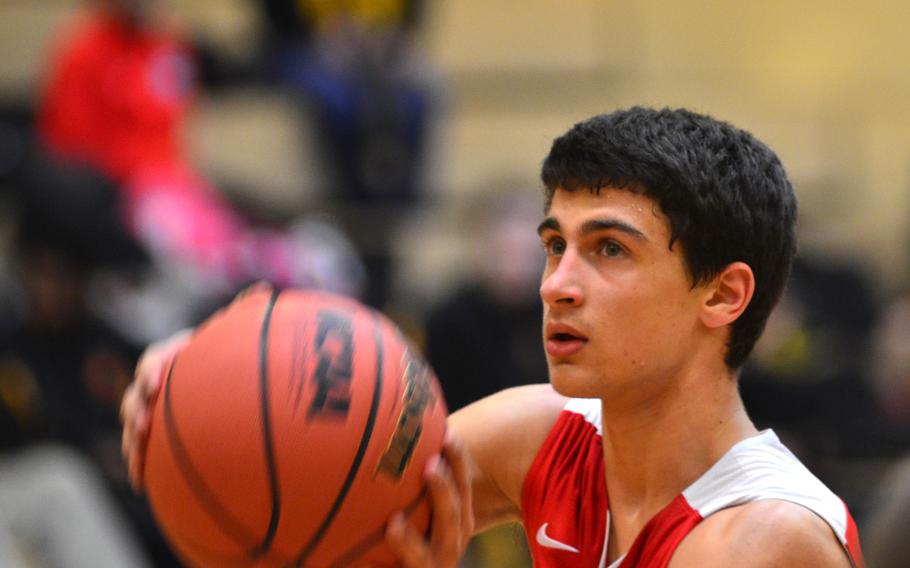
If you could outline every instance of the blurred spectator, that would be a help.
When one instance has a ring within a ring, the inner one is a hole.
[[[897,450],[884,434],[886,428],[869,380],[871,338],[881,311],[881,302],[868,276],[861,269],[848,263],[803,254],[795,261],[791,282],[780,305],[773,314],[749,364],[743,370],[741,389],[746,406],[756,423],[762,427],[774,427],[788,437],[803,459],[810,460],[821,457],[856,458],[894,455]]]
[[[317,123],[319,144],[317,149],[330,168],[334,197],[345,201],[409,203],[417,197],[433,101],[425,67],[418,59],[411,34],[419,21],[419,0],[398,0],[383,2],[355,2],[348,0],[259,0],[266,26],[263,55],[276,80],[302,93]]]
[[[423,192],[431,129],[436,113],[436,93],[426,64],[420,57],[413,35],[420,21],[421,0],[396,0],[380,2],[357,2],[349,0],[256,0],[261,10],[265,29],[261,57],[268,78],[297,95],[316,130],[314,152],[325,167],[330,199],[336,204],[363,256],[368,276],[364,302],[382,308],[390,301],[390,281],[395,270],[390,241],[392,233]]]
[[[902,435],[905,445],[910,442],[910,294],[905,294],[890,302],[885,309],[881,324],[874,335],[872,380],[877,398],[892,429]]]
[[[82,255],[99,264],[124,268],[143,267],[149,262],[144,251],[126,230],[121,220],[117,185],[109,178],[91,166],[60,159],[46,152],[29,140],[26,155],[12,183],[13,202],[23,217],[23,224],[34,223],[42,227],[42,231],[55,233],[57,241],[70,241],[70,246],[81,251]]]
[[[535,194],[516,191],[515,181],[503,181],[503,187],[482,197],[469,211],[469,228],[475,271],[429,313],[427,318],[426,353],[441,382],[450,410],[456,410],[478,399],[507,387],[546,381],[547,369],[541,343],[542,310],[538,292],[543,256],[535,230],[541,216]]]
[[[162,26],[156,0],[92,0],[90,8],[82,13],[71,29],[64,33],[50,65],[39,114],[39,130],[46,145],[58,155],[90,164],[121,184],[125,184],[141,169],[162,164],[180,163],[184,156],[181,141],[183,125],[195,94],[194,81],[195,65],[188,47],[170,30]]]
[[[60,43],[51,65],[37,119],[41,141],[58,158],[95,168],[116,183],[119,221],[153,259],[157,274],[144,280],[145,288],[120,287],[110,297],[155,298],[154,304],[169,303],[203,310],[252,281],[264,279],[281,286],[319,287],[356,296],[360,285],[360,263],[341,231],[322,220],[315,224],[324,229],[321,243],[330,238],[341,244],[329,250],[313,246],[313,222],[304,218],[297,226],[276,228],[255,226],[194,169],[185,156],[181,141],[184,124],[196,95],[194,55],[172,26],[166,23],[156,0],[106,0],[92,2]],[[191,322],[174,310],[155,308],[159,314],[175,314],[156,331],[164,334]],[[146,340],[156,339],[138,332],[136,336]],[[154,287],[164,285],[166,292],[156,292]],[[328,265],[344,270],[325,270]]]
[[[0,199],[14,184],[14,180],[21,172],[24,164],[30,152],[33,136],[31,135],[33,120],[33,111],[30,103],[6,101],[0,99]]]
[[[140,350],[88,312],[85,298],[91,271],[101,260],[82,238],[32,212],[20,223],[14,262],[18,276],[19,300],[12,321],[3,326],[9,333],[0,340],[0,465],[1,530],[25,523],[28,533],[49,531],[48,537],[65,541],[48,543],[48,553],[64,553],[56,548],[73,546],[60,522],[73,523],[79,512],[68,511],[70,507],[95,507],[96,512],[83,527],[75,526],[70,531],[93,531],[110,524],[117,525],[111,540],[118,540],[127,529],[118,518],[103,518],[113,506],[102,502],[111,498],[101,493],[105,485],[95,478],[101,473],[108,488],[114,491],[149,545],[166,558],[167,554],[144,502],[130,492],[119,450],[119,401]],[[63,444],[92,459],[94,466],[77,464],[84,459],[47,444]],[[47,507],[44,492],[60,493],[61,500]],[[92,535],[96,540],[78,546],[108,547],[100,534]],[[86,487],[84,497],[68,495],[75,492],[68,483]],[[54,455],[59,459],[59,483],[48,477],[54,475]],[[112,541],[110,552],[115,553],[121,545]],[[116,565],[99,558],[99,565]],[[102,559],[107,551],[96,551]]]
[[[21,310],[2,344],[4,383],[3,411],[8,422],[1,435],[6,448],[48,439],[69,443],[99,458],[100,462],[118,463],[116,441],[119,436],[118,406],[122,391],[131,379],[131,371],[140,350],[87,312],[85,300],[91,268],[96,261],[78,240],[56,226],[44,224],[39,218],[25,218],[20,228],[15,259],[19,281]]]
[[[877,491],[873,511],[866,524],[867,529],[864,547],[867,555],[868,565],[873,568],[904,568],[910,558],[910,541],[907,537],[910,532],[910,457],[906,457],[892,468],[889,474]]]
[[[31,448],[12,455],[0,455],[0,564],[5,568],[33,568],[37,566],[76,568],[142,568],[149,565],[115,505],[100,482],[95,469],[80,455],[61,446],[45,445]]]

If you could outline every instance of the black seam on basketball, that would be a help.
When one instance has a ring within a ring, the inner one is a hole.
[[[374,314],[374,341],[376,352],[376,370],[374,391],[370,410],[360,443],[352,465],[335,501],[321,524],[314,535],[300,552],[294,565],[299,568],[313,552],[327,531],[340,509],[348,493],[359,470],[371,438],[377,414],[381,396],[383,367],[383,347],[378,318]]]
[[[199,557],[205,557],[204,566],[216,566],[219,568],[249,568],[250,564],[249,555],[244,551],[237,554],[228,554],[221,551],[212,549],[204,543],[197,540],[182,536],[181,538],[187,548],[194,551],[194,556]]]
[[[185,481],[203,509],[220,527],[228,537],[244,549],[257,540],[250,530],[227,509],[209,489],[203,480],[201,475],[193,465],[189,455],[180,437],[173,415],[171,400],[171,392],[172,376],[177,360],[176,356],[168,372],[164,388],[164,400],[163,415],[167,439],[176,464]]]
[[[383,541],[385,537],[386,525],[383,524],[346,551],[336,560],[330,564],[330,568],[345,568],[375,546]],[[401,510],[407,519],[427,497],[427,493],[425,488],[420,494]]]
[[[276,289],[271,295],[263,319],[260,332],[259,353],[259,378],[261,419],[264,451],[268,476],[271,502],[271,513],[266,533],[261,543],[250,551],[251,558],[259,558],[268,553],[276,535],[281,512],[281,498],[276,465],[270,415],[269,402],[268,359],[269,349],[269,330],[272,314],[280,292]]]

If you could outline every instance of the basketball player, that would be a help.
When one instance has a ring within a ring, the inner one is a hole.
[[[472,532],[510,520],[523,521],[537,567],[671,567],[863,567],[856,528],[843,503],[796,460],[771,431],[759,431],[749,419],[737,391],[737,372],[750,352],[784,286],[795,249],[796,200],[778,157],[750,134],[711,118],[686,111],[635,108],[593,118],[577,125],[555,141],[542,169],[547,211],[538,229],[547,258],[540,290],[544,306],[543,338],[551,384],[510,389],[469,406],[449,417],[451,435],[441,460],[432,460],[426,475],[434,509],[432,534],[427,540],[397,515],[390,520],[386,538],[408,568],[455,567]],[[152,349],[138,368],[137,381],[125,398],[124,449],[138,485],[147,421],[146,409],[162,365],[180,345],[180,340]]]

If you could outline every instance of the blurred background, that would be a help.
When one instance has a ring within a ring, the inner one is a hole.
[[[537,172],[553,138],[588,116],[635,104],[688,107],[744,127],[779,152],[801,199],[801,251],[789,289],[743,377],[741,389],[757,425],[774,428],[807,464],[846,501],[857,518],[871,566],[906,566],[910,499],[910,267],[910,112],[909,5],[894,0],[766,2],[471,0],[0,0],[0,565],[41,565],[45,556],[70,559],[62,566],[106,566],[49,517],[71,516],[87,538],[120,543],[107,561],[112,566],[178,566],[155,529],[144,502],[128,490],[119,456],[117,406],[142,346],[200,320],[246,285],[260,279],[351,294],[389,313],[426,351],[454,409],[502,387],[547,379],[539,338],[537,282],[542,260],[534,231],[542,207]],[[476,539],[464,566],[527,566],[520,529],[506,528]],[[66,495],[53,512],[34,505],[49,495]]]

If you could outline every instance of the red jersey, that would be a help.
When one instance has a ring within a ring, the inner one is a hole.
[[[84,161],[123,183],[143,165],[178,162],[181,157],[181,128],[194,92],[195,65],[187,48],[165,32],[133,28],[114,16],[102,12],[84,19],[61,45],[51,66],[38,119],[41,138],[53,150],[66,157]]]
[[[606,567],[610,515],[603,460],[600,399],[573,399],[568,403],[541,447],[525,479],[522,496],[522,514],[536,568],[665,568],[680,542],[701,521],[717,511],[755,501],[769,499],[787,500],[810,509],[827,522],[842,544],[856,568],[864,567],[856,526],[843,502],[801,464],[770,429],[737,443],[720,460],[651,519],[641,531],[626,554]]]

